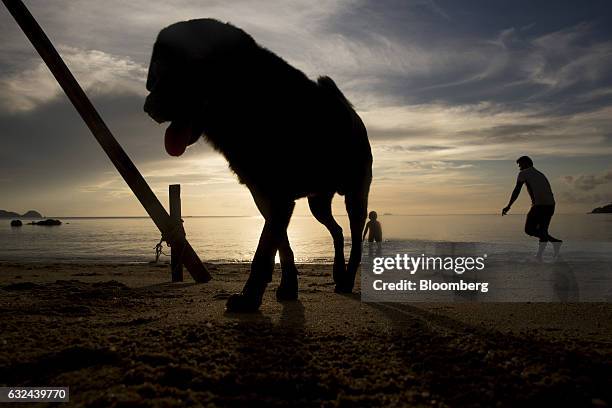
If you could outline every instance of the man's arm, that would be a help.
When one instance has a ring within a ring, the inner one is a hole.
[[[521,191],[522,185],[525,184],[521,181],[517,181],[516,185],[511,195],[508,205],[504,208],[502,210],[502,216],[507,214],[510,209],[512,205],[516,200],[518,198]]]
[[[365,238],[370,226],[370,223],[368,222],[365,227],[363,234],[362,241],[366,239]]]

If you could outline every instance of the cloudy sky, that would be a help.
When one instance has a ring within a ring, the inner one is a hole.
[[[116,136],[164,203],[168,184],[179,183],[183,185],[183,213],[189,215],[249,215],[258,213],[247,191],[235,181],[223,158],[201,141],[180,158],[167,157],[163,148],[164,127],[158,126],[143,113],[146,71],[156,34],[161,28],[179,20],[207,17],[228,21],[246,30],[259,42],[311,76],[330,75],[354,104],[367,125],[374,154],[374,179],[370,199],[372,209],[382,212],[413,214],[494,213],[505,205],[516,178],[515,158],[528,153],[551,181],[561,213],[581,213],[612,200],[612,4],[608,1],[390,1],[207,1],[31,0],[25,2],[49,36]],[[143,211],[6,10],[0,6],[0,208],[20,212],[33,208],[49,215],[145,215]],[[514,211],[523,212],[530,204],[525,191]],[[342,213],[342,200],[335,200],[335,212]],[[307,213],[307,206],[301,202],[295,213]]]

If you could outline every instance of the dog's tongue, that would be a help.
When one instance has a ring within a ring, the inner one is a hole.
[[[190,124],[185,122],[173,121],[166,130],[165,135],[165,148],[168,154],[172,156],[181,156],[185,151],[188,146],[192,136],[192,128]]]

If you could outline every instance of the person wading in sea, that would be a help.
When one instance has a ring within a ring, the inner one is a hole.
[[[366,235],[368,235],[369,247],[369,252],[371,256],[373,248],[373,242],[376,242],[377,247],[376,251],[377,255],[381,253],[382,249],[382,228],[381,224],[377,219],[378,217],[376,211],[371,211],[369,214],[370,221],[368,221],[365,227],[363,234],[362,241],[366,240],[365,239]]]
[[[532,205],[526,217],[525,230],[525,234],[539,238],[539,248],[535,258],[541,262],[544,250],[548,242],[552,242],[554,249],[554,257],[558,256],[562,242],[563,241],[551,236],[548,231],[551,220],[555,210],[555,202],[553,193],[549,182],[545,175],[534,167],[532,159],[527,156],[522,156],[516,160],[520,170],[518,175],[516,185],[511,195],[508,205],[502,209],[502,216],[507,214],[511,207],[518,197],[521,191],[523,184],[526,184],[528,192],[531,198]]]

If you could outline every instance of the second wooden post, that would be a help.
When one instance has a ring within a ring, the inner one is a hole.
[[[171,246],[171,274],[172,282],[183,282],[183,270],[182,257],[185,244],[184,240],[178,245],[175,244]],[[180,184],[174,184],[169,186],[169,195],[170,217],[178,225],[182,224],[181,213]]]

